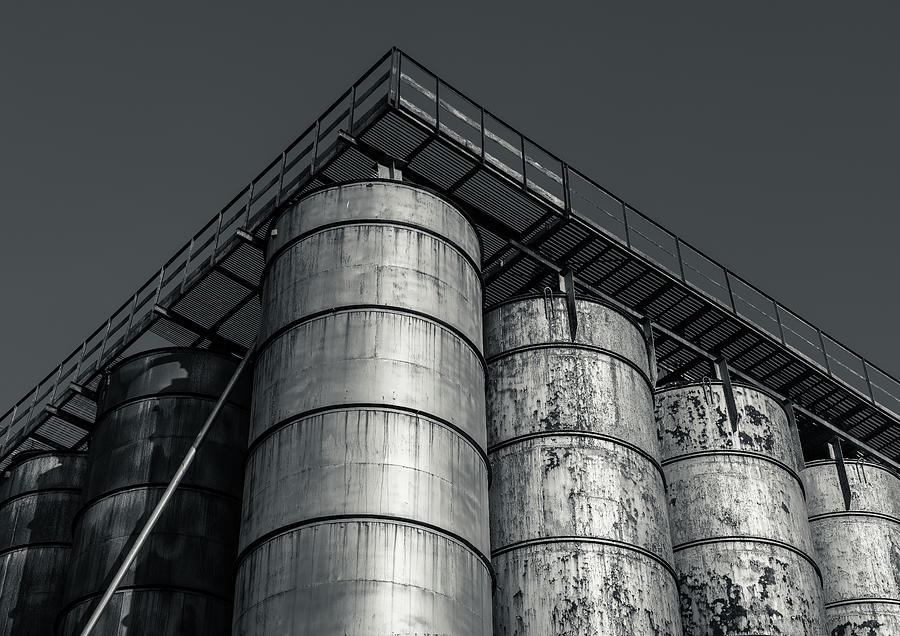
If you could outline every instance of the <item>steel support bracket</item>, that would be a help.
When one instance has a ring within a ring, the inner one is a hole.
[[[652,318],[646,317],[641,322],[648,353],[648,359],[651,382],[655,390],[658,378],[657,361],[655,342],[652,326]]]
[[[850,511],[852,495],[846,470],[846,466],[840,438],[836,436],[831,439],[830,445],[833,450],[840,487],[844,503],[845,510]]]
[[[735,399],[726,357],[720,357],[715,360],[714,365],[718,380],[722,382],[728,415],[733,432],[737,432],[738,426],[738,417]]]
[[[575,295],[575,290],[574,275],[571,269],[569,269],[559,275],[561,289],[566,295],[566,304],[570,338],[573,343],[576,339],[578,324],[577,309]]]

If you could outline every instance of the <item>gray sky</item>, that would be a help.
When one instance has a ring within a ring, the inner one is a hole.
[[[900,4],[886,2],[628,3],[508,3],[314,3],[34,2],[8,1],[0,11],[0,212],[4,240],[0,252],[0,412],[6,409],[75,347],[378,57],[395,44],[539,143],[880,366],[900,376],[900,344],[894,333],[899,304],[897,286],[900,191],[897,186],[900,100],[898,23]]]

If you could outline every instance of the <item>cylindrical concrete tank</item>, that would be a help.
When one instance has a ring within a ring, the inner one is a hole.
[[[656,416],[660,431],[676,569],[678,573],[685,636],[758,635],[822,636],[824,630],[821,579],[814,558],[800,474],[802,464],[799,441],[784,409],[774,398],[746,386],[733,386],[737,418],[736,428],[729,419],[724,386],[719,383],[704,383],[663,390],[656,394]]]
[[[53,633],[55,620],[64,602],[64,583],[69,567],[72,539],[72,522],[79,507],[87,457],[82,453],[53,452],[30,455],[12,464],[7,470],[0,487],[0,636],[45,636]]]
[[[490,592],[486,448],[479,242],[473,228],[460,213],[433,193],[397,182],[348,183],[311,194],[273,222],[263,286],[261,328],[242,519],[234,621],[235,634],[372,634],[490,634]]]
[[[845,507],[835,462],[826,460],[809,463],[802,474],[806,485],[810,527],[822,570],[825,594],[826,633],[832,636],[883,636],[900,634],[900,479],[880,465],[849,459],[845,463],[851,495],[849,512]]]
[[[61,618],[62,634],[77,634],[168,484],[238,364],[235,359],[207,351],[191,349],[166,349],[146,352],[120,362],[112,368],[100,392],[97,422],[90,445],[88,475],[84,491],[85,503],[76,520],[72,565],[66,591],[69,604]],[[199,450],[192,465],[97,624],[96,634],[136,633],[160,635],[229,634],[242,482],[249,416],[249,377],[235,387]]]
[[[677,590],[673,567],[662,472],[655,424],[647,347],[640,328],[617,311],[596,302],[577,300],[577,336],[571,340],[565,299],[551,296],[516,299],[489,312],[485,319],[485,345],[488,362],[488,435],[491,468],[491,540],[497,583],[494,599],[494,636],[594,635],[619,636],[646,634],[681,636]]]

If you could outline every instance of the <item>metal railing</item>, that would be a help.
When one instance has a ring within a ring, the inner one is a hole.
[[[900,418],[900,381],[798,315],[741,277],[732,272],[531,140],[430,72],[407,55],[401,53],[398,72],[400,79],[399,106],[454,145],[493,167],[529,193],[562,213],[575,215],[631,251],[638,253],[712,301],[722,309],[748,322],[870,403]]]
[[[242,229],[251,232],[267,220],[273,211],[300,191],[322,165],[336,153],[340,130],[352,131],[387,106],[395,60],[394,52],[388,52],[325,111],[326,112],[270,163],[124,303],[66,358],[0,418],[0,458],[4,458],[31,429],[31,424],[51,405],[56,405],[72,385],[88,385],[101,370],[130,346],[157,319],[153,307],[171,305],[196,281],[233,251],[239,240],[235,231]]]
[[[665,270],[727,312],[751,324],[870,403],[900,419],[900,381],[867,360],[723,266],[508,125],[395,48],[384,55],[313,124],[269,164],[128,300],[26,395],[0,417],[0,459],[30,432],[32,422],[50,405],[56,404],[72,384],[88,384],[102,368],[128,348],[155,321],[154,305],[170,303],[235,249],[237,228],[253,232],[276,209],[301,191],[320,167],[337,152],[341,130],[351,134],[388,107],[400,108],[459,149],[493,168],[534,197],[563,214],[575,216],[603,234]]]

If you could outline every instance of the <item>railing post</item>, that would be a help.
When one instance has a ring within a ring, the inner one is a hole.
[[[192,254],[194,247],[195,242],[195,238],[192,237],[189,243],[188,251],[186,260],[184,266],[184,272],[182,277],[182,281],[180,287],[180,293],[184,293],[184,288],[188,277],[189,271],[189,266],[192,258]]]
[[[79,356],[79,358],[74,371],[73,377],[74,381],[78,381],[81,369],[86,351],[87,340],[83,342]]]
[[[786,344],[783,326],[779,307],[779,303],[772,301],[775,308],[776,316],[776,321],[778,326],[780,338],[782,345],[787,346]]]
[[[680,275],[681,281],[686,283],[685,271],[684,267],[684,263],[681,250],[681,240],[676,236],[675,238],[676,250],[678,261]]]
[[[820,344],[822,350],[825,367],[827,372],[828,372],[829,376],[833,375],[828,358],[828,353],[825,344],[823,335],[821,329],[816,328]]]
[[[526,157],[524,136],[520,134],[520,148],[522,163],[522,183],[523,191],[527,191],[527,178],[526,174],[527,166]]]
[[[625,232],[626,246],[631,250],[631,245],[630,232],[627,213],[628,207],[624,202],[621,202],[623,213],[623,221]]]
[[[220,240],[221,230],[223,221],[224,211],[220,211],[218,215],[217,227],[216,232],[213,251],[214,256],[218,251]]]
[[[354,135],[354,129],[353,131],[355,116],[355,107],[357,86],[355,82],[351,87],[350,104],[349,113],[348,132],[351,136]],[[282,169],[282,178],[283,176],[283,167]],[[286,157],[286,153],[282,154]]]
[[[51,404],[55,399],[57,394],[59,382],[61,378],[61,375],[64,363],[61,363],[58,368],[58,370],[54,382],[53,389],[50,396],[49,401]]]
[[[284,177],[285,168],[286,164],[286,156],[287,152],[283,150],[281,157],[281,164],[279,177],[276,195],[275,204],[276,209],[281,203],[281,199]],[[351,122],[352,120],[352,108],[351,110]]]
[[[105,353],[106,342],[110,332],[112,320],[112,316],[110,316],[107,321],[106,327],[100,348],[95,367],[95,369],[99,369]]]
[[[441,108],[440,101],[440,89],[441,81],[435,76],[435,129],[439,135],[440,131],[440,112]]]
[[[310,170],[310,174],[311,178],[316,172],[316,168],[318,151],[319,138],[321,120],[317,119],[315,125],[314,138],[313,143],[311,163]]]
[[[485,121],[485,114],[484,109],[482,106],[480,109],[480,122],[481,144],[481,162],[483,166],[485,162],[485,156],[486,152],[485,145],[486,140]]]
[[[129,317],[123,341],[129,336],[132,328],[135,311],[139,293],[137,291],[133,297],[129,313]]]
[[[396,108],[399,107],[400,68],[401,60],[402,59],[399,53],[399,50],[395,48],[392,53],[391,74],[389,96],[389,103]]]
[[[14,405],[11,418],[6,430],[4,438],[3,447],[4,454],[8,444],[10,432],[14,425],[16,420],[18,408],[18,404]]]
[[[865,359],[859,356],[862,365],[864,376],[868,390],[870,398],[873,404],[877,406],[877,402],[875,401],[874,394],[868,371],[867,366]]]
[[[571,218],[572,208],[569,177],[569,169],[567,163],[562,163],[562,174],[564,201],[564,215],[566,219]]]
[[[154,300],[153,304],[158,306],[160,298],[161,291],[164,279],[165,269],[165,264],[160,270],[157,286],[154,296]]]
[[[248,200],[247,198],[245,217],[244,228],[249,230],[249,225],[251,208],[253,200],[255,182],[251,181],[249,185]]]
[[[728,297],[730,304],[733,313],[737,314],[736,307],[733,294],[732,289],[730,282],[730,272],[722,266],[722,270],[724,274],[726,284],[726,288],[728,293]]]

